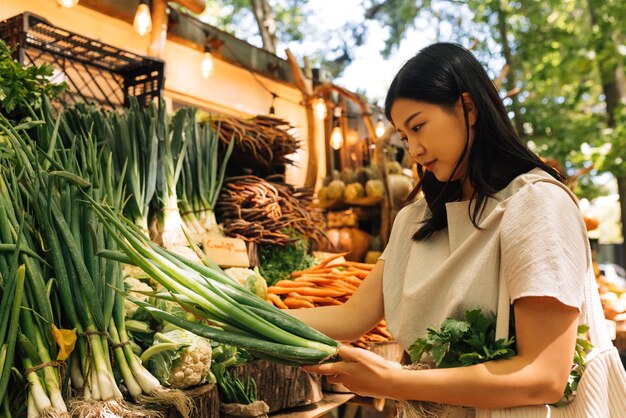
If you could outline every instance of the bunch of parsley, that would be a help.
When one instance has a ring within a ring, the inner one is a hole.
[[[315,258],[308,253],[309,245],[308,241],[303,237],[292,230],[285,230],[290,236],[294,237],[294,241],[286,245],[281,246],[270,244],[260,244],[258,249],[260,264],[260,272],[270,286],[277,281],[290,279],[292,272],[309,268],[316,264]]]
[[[425,352],[431,355],[437,367],[442,368],[465,366],[498,359],[507,359],[515,356],[514,337],[507,339],[495,339],[495,328],[496,320],[495,316],[483,316],[481,309],[465,311],[465,321],[449,318],[444,321],[440,330],[429,328],[426,338],[418,338],[408,349],[412,362],[418,361]]]
[[[509,359],[515,355],[515,341],[513,336],[508,339],[495,339],[496,317],[483,315],[481,309],[465,311],[465,321],[447,318],[443,323],[439,331],[429,327],[426,337],[417,339],[408,349],[412,362],[419,361],[424,353],[428,353],[432,357],[436,366],[440,368],[446,368],[467,366],[497,359]],[[586,337],[588,326],[580,325],[577,330],[578,334],[572,368],[563,396],[554,406],[564,406],[572,401],[585,368],[586,356],[593,346]],[[514,318],[511,317],[510,329],[514,335]]]
[[[4,41],[0,40],[0,113],[9,119],[18,122],[23,118],[30,115],[29,107],[35,110],[40,108],[45,98],[54,98],[67,87],[66,83],[56,84],[49,82],[55,68],[49,65],[33,66],[24,66],[13,59],[13,52]]]

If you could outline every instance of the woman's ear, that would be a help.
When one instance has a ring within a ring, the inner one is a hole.
[[[470,93],[464,92],[462,95],[462,100],[468,115],[469,126],[473,126],[476,122],[477,114],[477,110],[474,102],[472,98]]]

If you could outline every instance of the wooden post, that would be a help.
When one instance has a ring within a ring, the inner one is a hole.
[[[315,137],[316,139],[315,117],[311,100],[312,96],[312,91],[311,82],[306,79],[294,56],[289,49],[286,49],[287,60],[293,75],[295,84],[301,92],[303,96],[307,122],[307,148],[308,152],[307,167],[304,185],[306,187],[314,188],[317,181],[318,165],[318,158]]]
[[[167,27],[168,23],[167,16],[167,8],[168,0],[153,0],[152,3],[151,13],[152,21],[152,31],[150,35],[150,42],[148,48],[148,55],[159,58],[163,58],[166,38],[167,38]]]

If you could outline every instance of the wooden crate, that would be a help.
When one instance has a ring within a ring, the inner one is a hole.
[[[220,406],[217,385],[211,384],[206,384],[186,391],[189,396],[191,396],[194,401],[196,409],[192,417],[213,418],[220,418],[219,405]],[[173,407],[167,410],[166,417],[169,418],[182,418],[181,414]]]
[[[256,360],[234,368],[235,374],[239,377],[251,376],[256,382],[258,391],[257,399],[267,402],[271,413],[283,409],[312,404],[321,400],[323,396],[320,375],[308,373],[301,368],[282,365],[262,360]]]

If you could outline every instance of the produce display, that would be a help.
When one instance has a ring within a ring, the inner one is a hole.
[[[374,265],[348,261],[340,262],[334,261],[346,255],[345,253],[341,253],[327,258],[317,265],[308,269],[292,272],[290,280],[279,280],[269,287],[267,297],[270,302],[280,309],[289,309],[310,308],[318,306],[324,306],[341,305],[349,299],[372,269]],[[392,337],[386,328],[386,324],[383,320],[359,339],[351,344],[359,347],[366,348],[368,344],[391,341]]]
[[[143,108],[131,99],[129,108],[105,112],[84,104],[56,113],[44,94],[38,107],[29,107],[24,94],[15,98],[30,115],[27,120],[5,107],[0,114],[0,298],[2,309],[0,324],[0,405],[1,416],[162,416],[164,408],[176,408],[183,417],[193,416],[193,403],[184,389],[213,382],[237,402],[255,401],[254,380],[238,380],[227,369],[256,358],[293,365],[317,363],[335,355],[339,344],[265,301],[267,284],[259,269],[224,271],[195,244],[203,233],[222,233],[214,216],[229,161],[228,154],[236,149],[235,133],[219,131],[223,123],[183,107],[170,116],[161,102]],[[290,238],[283,247],[298,246],[298,259],[306,261],[312,237],[324,240],[323,219],[310,211],[311,191],[294,189],[276,178],[263,180],[272,186],[285,222],[283,230]],[[265,141],[271,145],[269,153],[256,149],[271,164],[284,164],[282,150],[292,154],[289,135],[278,135],[280,122],[271,118],[258,118],[262,139],[240,139],[247,144]],[[178,254],[183,244],[188,256]],[[274,242],[259,245],[277,247]],[[278,253],[271,249],[263,255]]]

